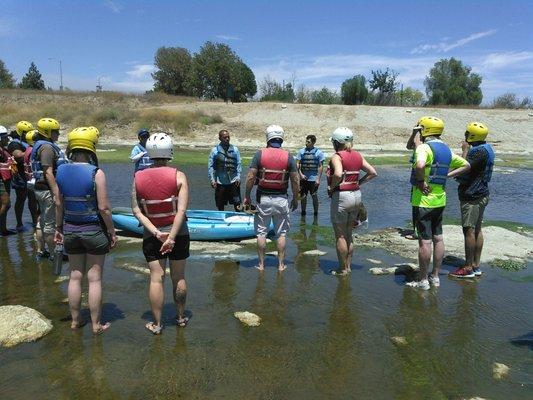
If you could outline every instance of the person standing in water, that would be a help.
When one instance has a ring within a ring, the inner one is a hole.
[[[164,282],[167,258],[170,264],[170,275],[172,282],[174,299],[177,309],[177,326],[184,327],[188,324],[188,318],[185,314],[185,309],[187,290],[185,278],[185,266],[189,253],[190,238],[187,224],[186,211],[188,205],[189,193],[187,179],[184,173],[167,165],[173,157],[173,150],[172,141],[169,135],[165,133],[153,133],[147,141],[146,146],[149,157],[154,163],[151,167],[135,173],[132,192],[132,209],[135,216],[144,227],[143,244],[143,252],[150,270],[149,299],[154,320],[144,325],[150,332],[157,335],[161,333],[163,328],[161,320],[164,298]]]
[[[0,126],[0,235],[7,235],[14,232],[7,229],[7,213],[11,205],[10,200],[11,185],[14,160],[10,153],[6,150],[9,142],[9,135],[7,130],[4,126]]]
[[[352,232],[359,218],[359,211],[362,206],[360,186],[377,176],[375,168],[365,160],[360,153],[352,149],[353,143],[353,133],[349,128],[339,127],[334,130],[331,137],[335,152],[330,161],[328,172],[328,194],[331,198],[330,209],[330,216],[335,235],[337,255],[339,263],[339,268],[331,273],[342,275],[348,275],[351,271],[351,262],[354,248]],[[364,177],[359,177],[361,169],[365,173]]]
[[[301,215],[306,216],[307,195],[311,194],[313,204],[314,216],[318,216],[318,194],[317,192],[319,187],[323,169],[323,164],[325,157],[322,151],[315,147],[316,139],[316,135],[308,135],[306,138],[306,144],[304,148],[300,150],[296,156],[297,167],[299,172],[300,182]]]
[[[64,245],[64,250],[69,259],[70,277],[68,288],[68,297],[72,319],[71,328],[76,329],[84,325],[80,315],[82,287],[82,279],[85,274],[89,283],[88,298],[93,334],[101,334],[110,327],[110,322],[102,323],[102,273],[106,254],[116,245],[117,239],[111,215],[111,207],[108,200],[105,174],[98,166],[96,151],[99,135],[98,129],[94,127],[78,127],[68,134],[67,153],[71,163],[60,165],[57,170],[56,179],[59,193],[55,197],[56,213],[56,222],[55,243]]]
[[[258,253],[258,270],[264,271],[264,264],[266,244],[266,237],[268,233],[271,221],[273,221],[278,254],[278,271],[286,270],[285,256],[286,235],[290,227],[290,211],[294,211],[297,207],[297,199],[299,192],[298,172],[294,158],[289,152],[281,148],[284,136],[284,129],[277,125],[269,125],[266,130],[267,146],[256,153],[250,165],[246,180],[246,191],[244,202],[245,207],[251,205],[250,197],[252,189],[256,182],[258,187],[256,195],[257,211],[254,216],[254,226],[257,237]],[[292,190],[292,199],[289,206],[287,191],[290,179]]]
[[[130,159],[134,164],[134,172],[145,169],[150,167],[153,163],[150,159],[145,147],[146,143],[150,135],[149,131],[145,129],[141,129],[138,133],[138,137],[139,141],[133,148],[131,152]]]
[[[462,143],[462,156],[471,164],[471,171],[457,178],[459,184],[458,193],[460,202],[462,226],[465,242],[465,265],[450,273],[450,276],[458,278],[471,278],[481,275],[480,260],[484,242],[482,230],[482,222],[485,209],[489,202],[489,183],[491,179],[495,156],[492,146],[485,141],[488,134],[488,127],[480,122],[471,122],[466,126],[465,139]]]
[[[213,148],[209,156],[208,165],[208,175],[211,185],[215,190],[215,203],[218,210],[223,211],[226,204],[233,204],[235,211],[240,210],[242,199],[241,200],[240,186],[242,166],[240,154],[238,148],[230,143],[230,135],[228,130],[222,129],[218,135],[220,143]]]
[[[444,254],[444,244],[442,232],[442,217],[446,202],[445,184],[447,179],[455,177],[470,170],[470,164],[463,158],[452,153],[448,146],[440,138],[444,129],[444,123],[441,119],[431,116],[421,117],[414,129],[419,130],[422,143],[416,149],[411,174],[410,182],[413,187],[411,198],[411,203],[414,217],[417,227],[419,246],[418,255],[420,270],[419,276],[420,280],[406,283],[407,286],[424,290],[430,290],[430,284],[436,287],[440,286],[439,272]],[[428,268],[433,252],[433,270],[428,278]]]

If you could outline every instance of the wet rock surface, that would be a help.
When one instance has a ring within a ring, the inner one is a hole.
[[[253,313],[246,311],[242,311],[244,312],[236,312],[235,311],[234,316],[238,319],[244,324],[248,326],[254,327],[259,326],[261,322],[261,318],[257,315]]]
[[[32,308],[19,305],[10,305],[8,306],[0,306],[0,345],[6,347],[11,347],[23,342],[33,342],[49,333],[53,327],[52,322],[40,313]]]

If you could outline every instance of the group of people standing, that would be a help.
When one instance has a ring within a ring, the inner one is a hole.
[[[70,275],[68,294],[73,330],[85,324],[80,316],[82,278],[86,274],[89,284],[89,304],[93,333],[98,334],[109,328],[110,324],[101,322],[102,272],[106,254],[118,243],[108,198],[105,172],[99,168],[96,150],[100,134],[96,127],[77,127],[68,134],[66,153],[56,145],[60,129],[59,122],[51,117],[38,120],[36,131],[28,121],[20,121],[10,135],[5,127],[0,126],[0,232],[7,235],[6,215],[10,202],[10,190],[12,186],[17,190],[17,230],[23,230],[22,209],[27,196],[35,229],[37,257],[49,257],[56,245],[62,245],[69,259]],[[455,155],[440,138],[444,129],[443,121],[434,117],[422,117],[414,128],[406,147],[414,150],[411,179],[412,189],[413,222],[419,243],[420,280],[407,285],[426,290],[439,284],[438,272],[443,259],[442,215],[446,202],[445,184],[447,179],[457,177],[460,181],[459,191],[467,264],[450,275],[460,278],[480,276],[479,263],[483,242],[481,224],[489,193],[488,188],[494,162],[494,151],[486,141],[488,130],[484,124],[476,122],[468,124],[462,148],[462,156]],[[315,145],[317,137],[308,134],[305,147],[294,156],[282,148],[285,132],[279,125],[269,125],[266,130],[266,146],[255,153],[245,179],[245,193],[242,201],[240,190],[242,163],[238,148],[230,143],[230,134],[226,129],[219,132],[220,142],[209,155],[208,175],[215,192],[215,204],[220,211],[228,202],[238,210],[253,213],[258,251],[258,270],[264,270],[266,239],[273,226],[278,252],[278,271],[285,270],[285,244],[290,225],[289,213],[296,210],[300,199],[302,216],[306,214],[306,197],[311,194],[314,214],[319,213],[317,192],[322,179],[325,156]],[[132,151],[131,161],[135,164],[131,196],[133,214],[144,227],[143,252],[150,271],[149,298],[154,320],[145,326],[153,335],[162,333],[163,284],[168,260],[177,312],[176,325],[187,326],[185,268],[190,242],[186,216],[189,199],[189,186],[184,173],[168,165],[173,157],[173,144],[169,134],[142,130],[138,134],[139,142]],[[335,235],[339,266],[335,274],[346,275],[350,272],[354,245],[351,231],[358,225],[362,206],[360,187],[377,176],[376,170],[353,146],[354,134],[349,128],[339,127],[332,132],[331,139],[335,152],[330,159],[325,173],[330,204],[330,217]],[[255,205],[251,201],[252,188],[257,185]],[[433,271],[428,276],[428,268],[433,249]],[[289,185],[293,194],[289,202]]]

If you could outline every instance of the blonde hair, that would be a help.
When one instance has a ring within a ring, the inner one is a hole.
[[[350,151],[352,150],[353,143],[350,141],[351,142],[346,142],[342,144],[343,143],[339,143],[339,147],[338,151],[343,151],[341,150]]]

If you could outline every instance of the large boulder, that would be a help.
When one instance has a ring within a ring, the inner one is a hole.
[[[23,342],[32,342],[46,335],[53,327],[52,322],[37,311],[28,307],[17,305],[11,305],[7,306],[0,306],[0,346],[11,347]]]

